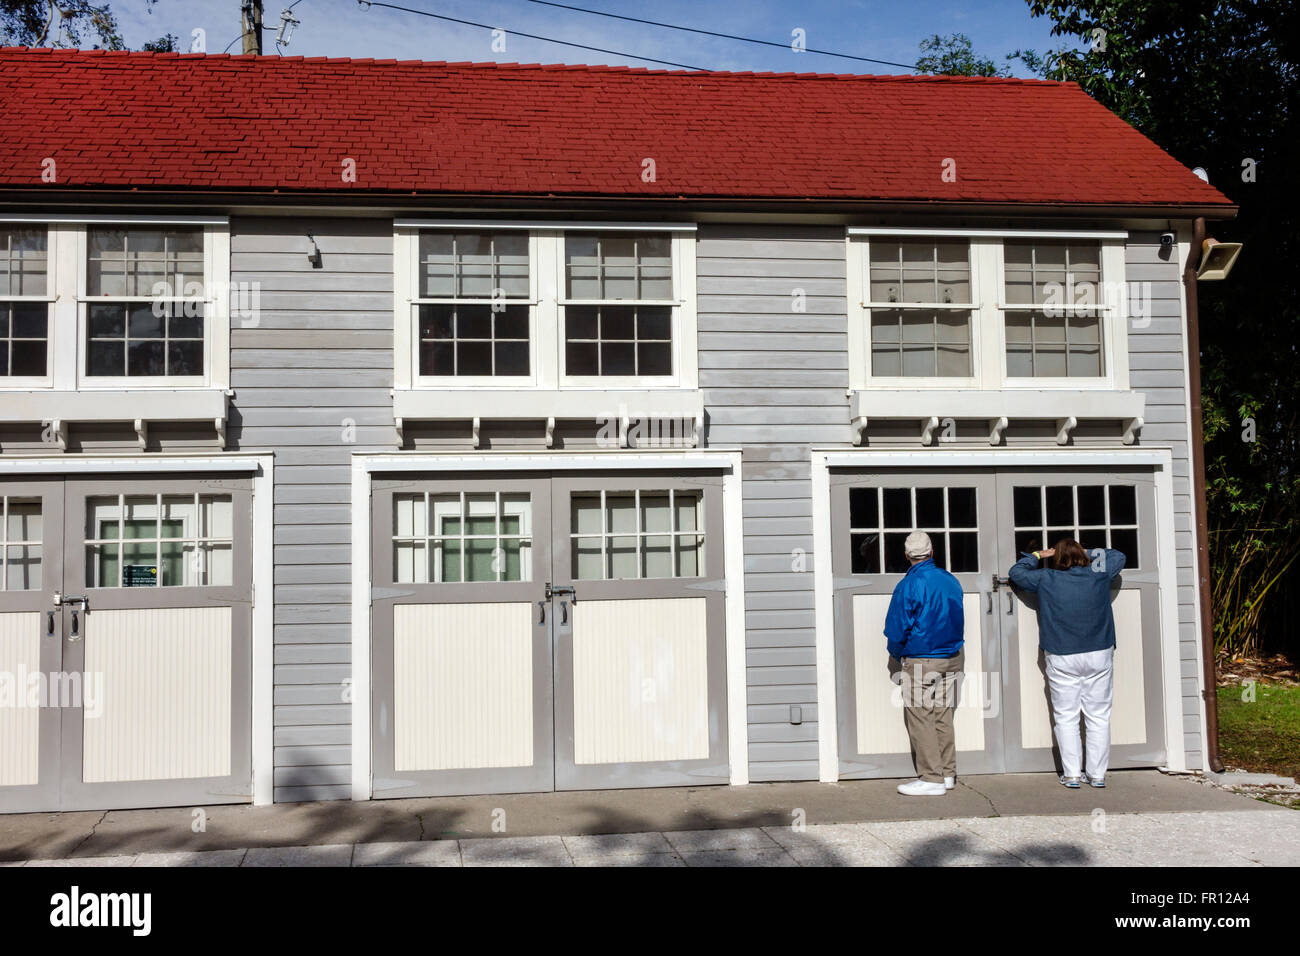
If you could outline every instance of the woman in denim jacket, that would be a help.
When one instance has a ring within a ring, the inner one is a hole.
[[[1047,677],[1051,695],[1056,736],[1062,763],[1061,783],[1076,790],[1080,785],[1083,758],[1079,721],[1081,711],[1086,725],[1087,767],[1081,778],[1094,787],[1104,787],[1109,754],[1115,632],[1111,603],[1111,582],[1123,569],[1126,558],[1121,551],[1097,548],[1090,556],[1076,539],[1062,539],[1052,548],[1023,556],[1010,570],[1009,577],[1015,587],[1038,594],[1039,643],[1045,653]],[[1039,559],[1048,559],[1049,567],[1038,569]]]

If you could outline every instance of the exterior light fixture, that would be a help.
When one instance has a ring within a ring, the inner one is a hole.
[[[1241,251],[1243,244],[1235,242],[1220,242],[1208,236],[1203,242],[1201,261],[1197,271],[1197,278],[1201,281],[1218,281],[1226,279]]]

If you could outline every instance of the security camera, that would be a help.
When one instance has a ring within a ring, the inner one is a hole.
[[[1162,247],[1168,248],[1172,247],[1175,241],[1175,234],[1172,232],[1163,232],[1160,237],[1160,243]]]

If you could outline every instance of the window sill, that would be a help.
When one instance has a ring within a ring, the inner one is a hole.
[[[699,446],[699,433],[703,419],[703,397],[699,389],[615,389],[593,390],[519,388],[515,389],[396,389],[392,392],[400,445],[404,421],[470,420],[477,426],[481,420],[546,420],[549,448],[556,419],[585,420],[619,419],[621,436],[625,435],[628,421],[646,418],[661,419],[689,419],[695,423],[695,445]]]
[[[855,431],[855,444],[861,444],[863,430],[870,419],[907,419],[920,421],[922,444],[930,444],[939,421],[985,419],[990,425],[989,444],[996,445],[1010,420],[1048,419],[1057,421],[1057,444],[1066,444],[1070,433],[1083,419],[1123,421],[1123,444],[1133,444],[1143,423],[1145,396],[1143,392],[1107,389],[1055,387],[986,390],[978,389],[939,390],[930,388],[894,389],[883,391],[852,391],[851,415]]]
[[[141,447],[145,448],[148,422],[213,422],[223,447],[227,412],[227,393],[224,389],[209,388],[165,389],[108,389],[82,391],[51,389],[29,390],[0,390],[0,423],[51,423],[61,450],[66,450],[66,428],[69,423],[133,422]]]

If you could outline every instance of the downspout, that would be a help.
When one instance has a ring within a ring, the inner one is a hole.
[[[1201,261],[1203,243],[1206,237],[1206,219],[1198,216],[1193,222],[1192,246],[1183,277],[1186,291],[1188,371],[1193,498],[1197,556],[1198,588],[1201,627],[1202,691],[1206,723],[1205,753],[1207,766],[1215,773],[1224,769],[1219,753],[1219,725],[1217,707],[1217,679],[1215,662],[1210,560],[1209,553],[1205,458],[1204,449],[1197,271]]]

